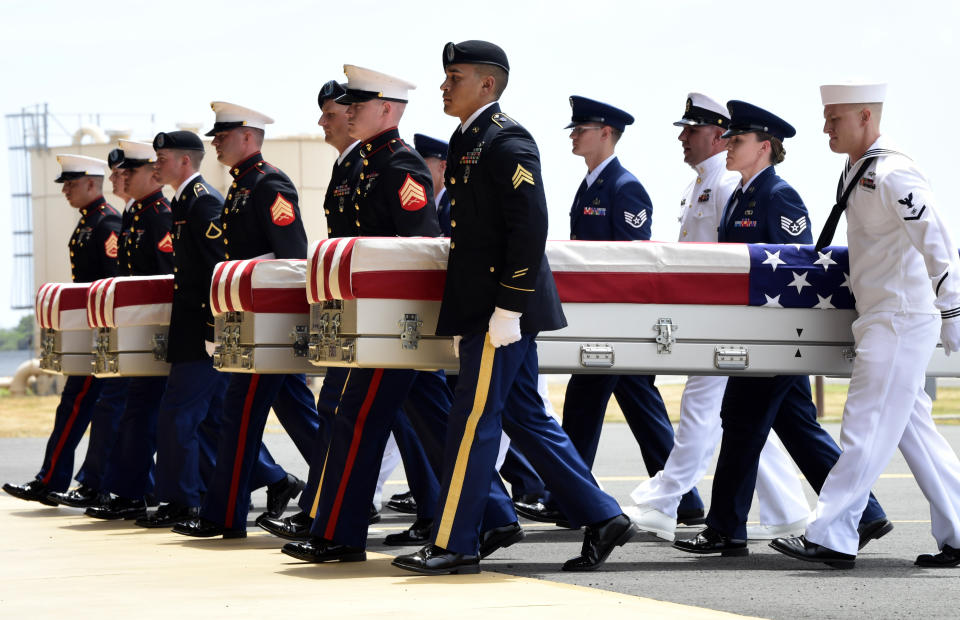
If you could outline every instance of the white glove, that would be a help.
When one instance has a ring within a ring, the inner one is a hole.
[[[496,348],[516,342],[521,339],[520,322],[520,318],[522,313],[511,311],[496,307],[489,321],[488,330],[491,344]]]
[[[215,351],[216,345],[215,343],[206,340],[204,341],[206,353],[211,357],[212,357]]]
[[[942,323],[940,336],[942,345],[947,356],[953,353],[960,351],[960,321],[945,321]]]
[[[459,349],[460,341],[462,340],[462,336],[456,334],[453,338],[452,345],[454,356],[459,359]]]

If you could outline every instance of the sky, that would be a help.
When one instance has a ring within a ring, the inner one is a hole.
[[[955,26],[960,20],[960,2],[881,1],[859,3],[815,0],[803,2],[736,1],[515,1],[503,4],[419,1],[349,3],[296,1],[165,2],[62,1],[24,2],[7,0],[0,28],[0,111],[10,115],[29,105],[46,103],[65,129],[73,129],[90,114],[99,114],[102,129],[133,129],[134,138],[149,140],[157,131],[174,129],[178,122],[213,123],[209,101],[226,99],[274,116],[268,135],[318,134],[316,94],[326,80],[344,80],[343,64],[356,64],[417,83],[399,130],[408,139],[416,132],[447,139],[458,122],[443,114],[439,86],[443,77],[441,54],[445,42],[485,38],[505,48],[511,65],[510,83],[501,101],[502,109],[526,127],[540,145],[552,239],[568,238],[570,202],[586,170],[582,159],[570,154],[568,96],[578,94],[619,106],[637,117],[616,148],[622,163],[640,179],[653,200],[653,240],[677,239],[680,194],[694,175],[684,161],[673,122],[681,116],[688,91],[703,92],[722,102],[739,98],[768,109],[797,127],[797,137],[786,141],[787,157],[777,170],[805,198],[816,237],[832,205],[843,158],[830,152],[824,135],[818,85],[839,80],[866,79],[890,83],[881,129],[926,172],[938,197],[937,207],[958,239],[960,223],[946,125],[960,101],[960,83],[955,76],[960,54]],[[0,130],[0,327],[12,326],[22,314],[10,311],[11,263],[8,136]],[[62,131],[55,145],[69,142]]]

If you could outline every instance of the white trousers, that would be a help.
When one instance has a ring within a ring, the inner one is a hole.
[[[382,505],[382,498],[384,485],[392,473],[401,462],[401,456],[393,433],[391,431],[385,449],[373,501],[374,506],[379,510]]]
[[[675,435],[673,448],[662,470],[636,487],[630,495],[637,504],[651,506],[675,519],[681,497],[700,481],[722,436],[720,410],[727,379],[721,376],[689,376],[681,400],[680,420]],[[761,453],[756,486],[760,522],[766,525],[781,525],[794,523],[809,516],[809,507],[798,475],[791,461],[775,441],[772,431]]]
[[[940,319],[936,315],[882,313],[863,315],[852,324],[857,353],[841,425],[841,456],[826,478],[805,537],[812,542],[842,553],[855,555],[858,550],[857,526],[871,488],[890,461],[898,446],[930,506],[933,535],[940,549],[946,544],[960,548],[960,460],[935,427],[931,416],[932,402],[923,389],[926,368],[939,337]]]

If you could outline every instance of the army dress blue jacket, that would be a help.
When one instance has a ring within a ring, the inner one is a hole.
[[[500,111],[496,103],[482,111],[464,134],[459,125],[450,138],[445,179],[451,207],[451,239],[446,280],[436,334],[450,336],[485,332],[495,307],[522,313],[521,332],[529,333],[559,329],[566,325],[555,283],[544,253],[548,226],[547,207],[541,174],[539,151],[533,138],[521,125]]]
[[[119,253],[119,275],[126,276],[163,275],[173,273],[173,241],[171,233],[172,217],[169,203],[161,191],[157,191],[133,203],[123,214]]]
[[[450,212],[450,196],[445,187],[437,201],[437,212],[439,225],[443,236],[450,237],[451,233],[451,228],[450,223],[451,219]]]
[[[757,175],[745,192],[736,189],[724,209],[718,233],[718,241],[723,242],[789,244],[813,244],[809,215],[801,197],[790,185],[776,174],[773,166],[769,166]]]
[[[636,177],[622,166],[615,157],[606,165],[592,184],[588,188],[585,180],[579,187],[570,212],[571,239],[590,240],[649,240],[651,235],[652,213],[652,203],[646,191]]]
[[[118,268],[117,259],[121,226],[121,215],[103,199],[102,195],[89,204],[80,209],[80,219],[70,238],[69,245],[72,281],[79,283],[88,282],[117,275]]]

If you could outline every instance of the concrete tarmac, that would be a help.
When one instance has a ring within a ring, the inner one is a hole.
[[[751,556],[743,558],[696,557],[674,550],[668,544],[640,536],[615,551],[600,572],[564,573],[559,565],[578,553],[583,533],[524,521],[527,539],[484,560],[482,575],[439,578],[411,576],[389,566],[388,556],[415,550],[382,546],[383,535],[408,527],[413,517],[384,510],[382,522],[370,528],[369,561],[358,565],[310,565],[295,563],[277,551],[283,543],[250,525],[250,537],[244,541],[196,540],[161,532],[147,532],[128,523],[97,523],[70,509],[53,509],[0,496],[0,617],[67,615],[78,617],[113,615],[129,611],[144,616],[166,615],[174,609],[181,615],[256,615],[310,611],[349,617],[390,614],[399,618],[419,616],[562,618],[622,612],[653,617],[710,617],[710,610],[768,618],[957,618],[960,607],[960,569],[921,569],[912,565],[917,554],[937,551],[930,530],[929,507],[898,452],[874,488],[896,530],[861,550],[855,570],[841,571],[789,559],[768,548],[765,542],[750,543]],[[646,478],[638,450],[626,424],[609,424],[604,430],[595,470],[604,487],[626,506],[633,486]],[[26,482],[37,470],[43,451],[43,439],[1,439],[0,444],[0,481]],[[285,434],[269,433],[264,438],[275,458],[291,472],[305,478],[306,466]],[[938,428],[956,449],[960,449],[960,426],[942,425]],[[398,470],[385,488],[385,497],[406,487]],[[697,487],[709,505],[711,475]],[[97,609],[77,605],[93,595]],[[265,498],[261,489],[253,500],[261,508]],[[698,528],[682,528],[680,536],[695,533]],[[826,426],[836,438],[840,426]],[[807,485],[811,508],[816,497]]]

